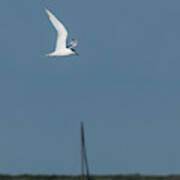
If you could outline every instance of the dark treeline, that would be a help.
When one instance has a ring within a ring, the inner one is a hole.
[[[176,175],[162,176],[144,176],[137,174],[133,175],[106,175],[100,176],[102,175],[96,175],[90,176],[90,180],[180,180],[180,175]],[[81,180],[81,176],[76,176],[58,175],[14,175],[16,176],[10,175],[0,175],[0,180]]]

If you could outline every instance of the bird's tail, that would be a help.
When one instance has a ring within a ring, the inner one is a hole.
[[[45,55],[41,55],[40,57],[49,57],[51,55],[47,54],[43,54]]]

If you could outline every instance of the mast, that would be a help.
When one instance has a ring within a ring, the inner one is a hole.
[[[85,167],[84,158],[84,131],[83,124],[81,121],[81,180],[85,180],[85,175],[84,171]]]
[[[82,122],[81,123],[81,180],[86,180],[85,171],[85,167],[86,169],[87,180],[90,180],[89,172],[88,161],[86,151],[85,141],[84,132],[84,126]]]

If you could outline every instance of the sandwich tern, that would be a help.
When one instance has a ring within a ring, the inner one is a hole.
[[[76,40],[72,39],[69,45],[67,45],[67,39],[68,33],[66,29],[62,23],[47,9],[45,7],[45,10],[49,18],[49,19],[56,30],[57,32],[57,34],[56,47],[54,51],[46,55],[47,56],[52,56],[50,57],[57,56],[63,56],[74,55],[78,55],[78,53],[73,48],[77,46],[78,42]]]

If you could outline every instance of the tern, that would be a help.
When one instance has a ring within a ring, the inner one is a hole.
[[[73,48],[77,46],[77,40],[72,39],[69,45],[67,45],[67,39],[68,33],[66,29],[62,23],[47,9],[45,7],[45,12],[46,12],[49,18],[49,19],[56,30],[57,32],[57,34],[56,47],[54,51],[46,55],[47,56],[53,57],[56,56],[63,56],[74,55],[78,55],[78,53]]]

